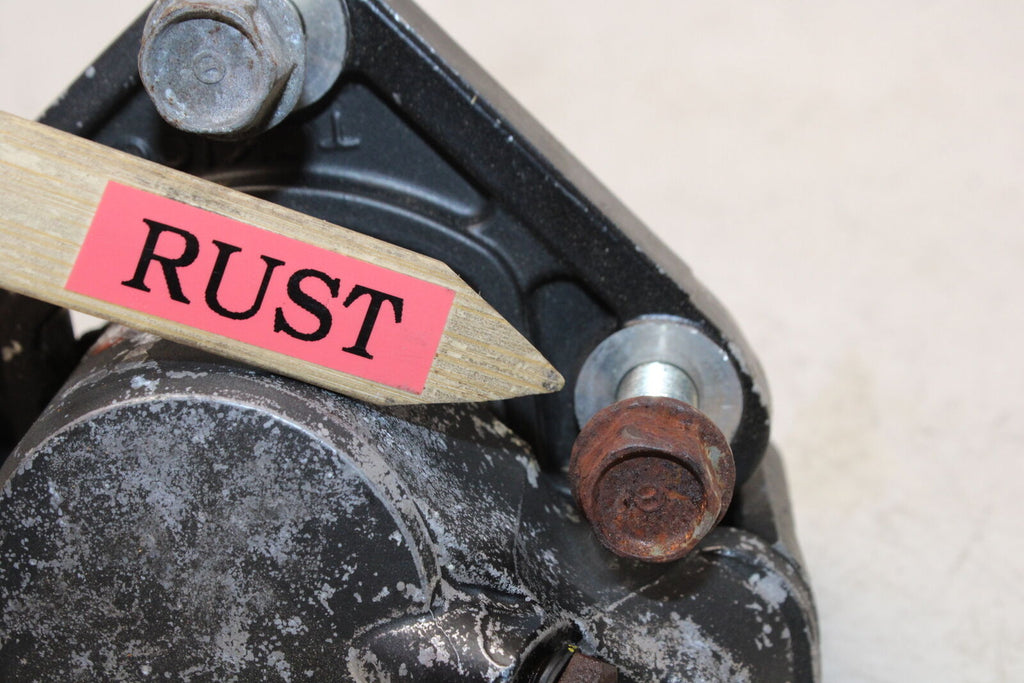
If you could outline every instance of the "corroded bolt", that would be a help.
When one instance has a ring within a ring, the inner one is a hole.
[[[555,651],[544,663],[543,669],[532,674],[517,677],[537,683],[616,683],[618,679],[618,670],[616,666],[592,656],[584,655],[575,645],[571,644]]]
[[[583,428],[574,445],[568,474],[574,495],[600,541],[617,555],[651,562],[666,562],[684,557],[720,521],[730,503],[735,482],[735,466],[728,440],[708,417],[684,401],[667,397],[639,396],[618,401],[598,412]]]
[[[599,659],[585,655],[578,651],[575,651],[556,683],[618,683],[618,671],[616,667]]]
[[[305,72],[306,47],[301,16],[289,0],[160,0],[154,5],[146,21],[139,58],[140,77],[160,114],[168,123],[182,130],[217,137],[234,138],[262,131],[283,119],[296,105],[301,94]]]

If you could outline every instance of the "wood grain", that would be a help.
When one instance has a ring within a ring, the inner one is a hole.
[[[123,324],[374,403],[400,404],[494,400],[559,390],[564,382],[561,377],[534,347],[449,268],[441,262],[367,236],[15,116],[0,113],[0,287]],[[394,270],[454,290],[455,299],[423,392],[415,394],[191,327],[65,290],[65,285],[105,188],[110,181],[144,190],[322,248]]]

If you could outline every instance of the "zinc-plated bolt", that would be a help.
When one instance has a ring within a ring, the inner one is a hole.
[[[743,396],[739,376],[729,355],[698,327],[682,319],[666,316],[647,316],[631,322],[602,341],[587,358],[577,378],[574,400],[578,423],[582,427],[601,409],[623,398],[639,395],[656,395],[678,398],[699,408],[731,439],[736,434],[743,410]]]
[[[236,138],[255,133],[274,125],[294,109],[300,97],[305,76],[306,42],[299,13],[289,0],[159,0],[151,11],[145,26],[139,58],[140,74],[144,85],[162,117],[170,124],[182,130],[221,138]]]
[[[632,368],[623,376],[616,389],[616,400],[639,396],[657,396],[675,398],[698,407],[700,398],[693,380],[682,370],[673,364],[660,361],[648,361],[640,364]]]

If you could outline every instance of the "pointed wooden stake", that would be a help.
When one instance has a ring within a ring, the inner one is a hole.
[[[0,287],[134,327],[368,401],[383,404],[482,401],[560,390],[564,380],[536,349],[449,268],[441,262],[215,184],[0,111]]]

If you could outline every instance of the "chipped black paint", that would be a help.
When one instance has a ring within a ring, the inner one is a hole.
[[[656,567],[617,558],[603,549],[575,510],[560,476],[542,472],[525,443],[479,405],[386,409],[363,404],[296,382],[235,365],[116,327],[105,336],[0,473],[0,676],[5,680],[132,680],[169,675],[176,680],[499,681],[528,681],[540,653],[568,640],[618,666],[622,681],[705,680],[811,680],[810,653],[816,642],[809,595],[796,565],[760,538],[740,529],[718,529],[687,560]]]

